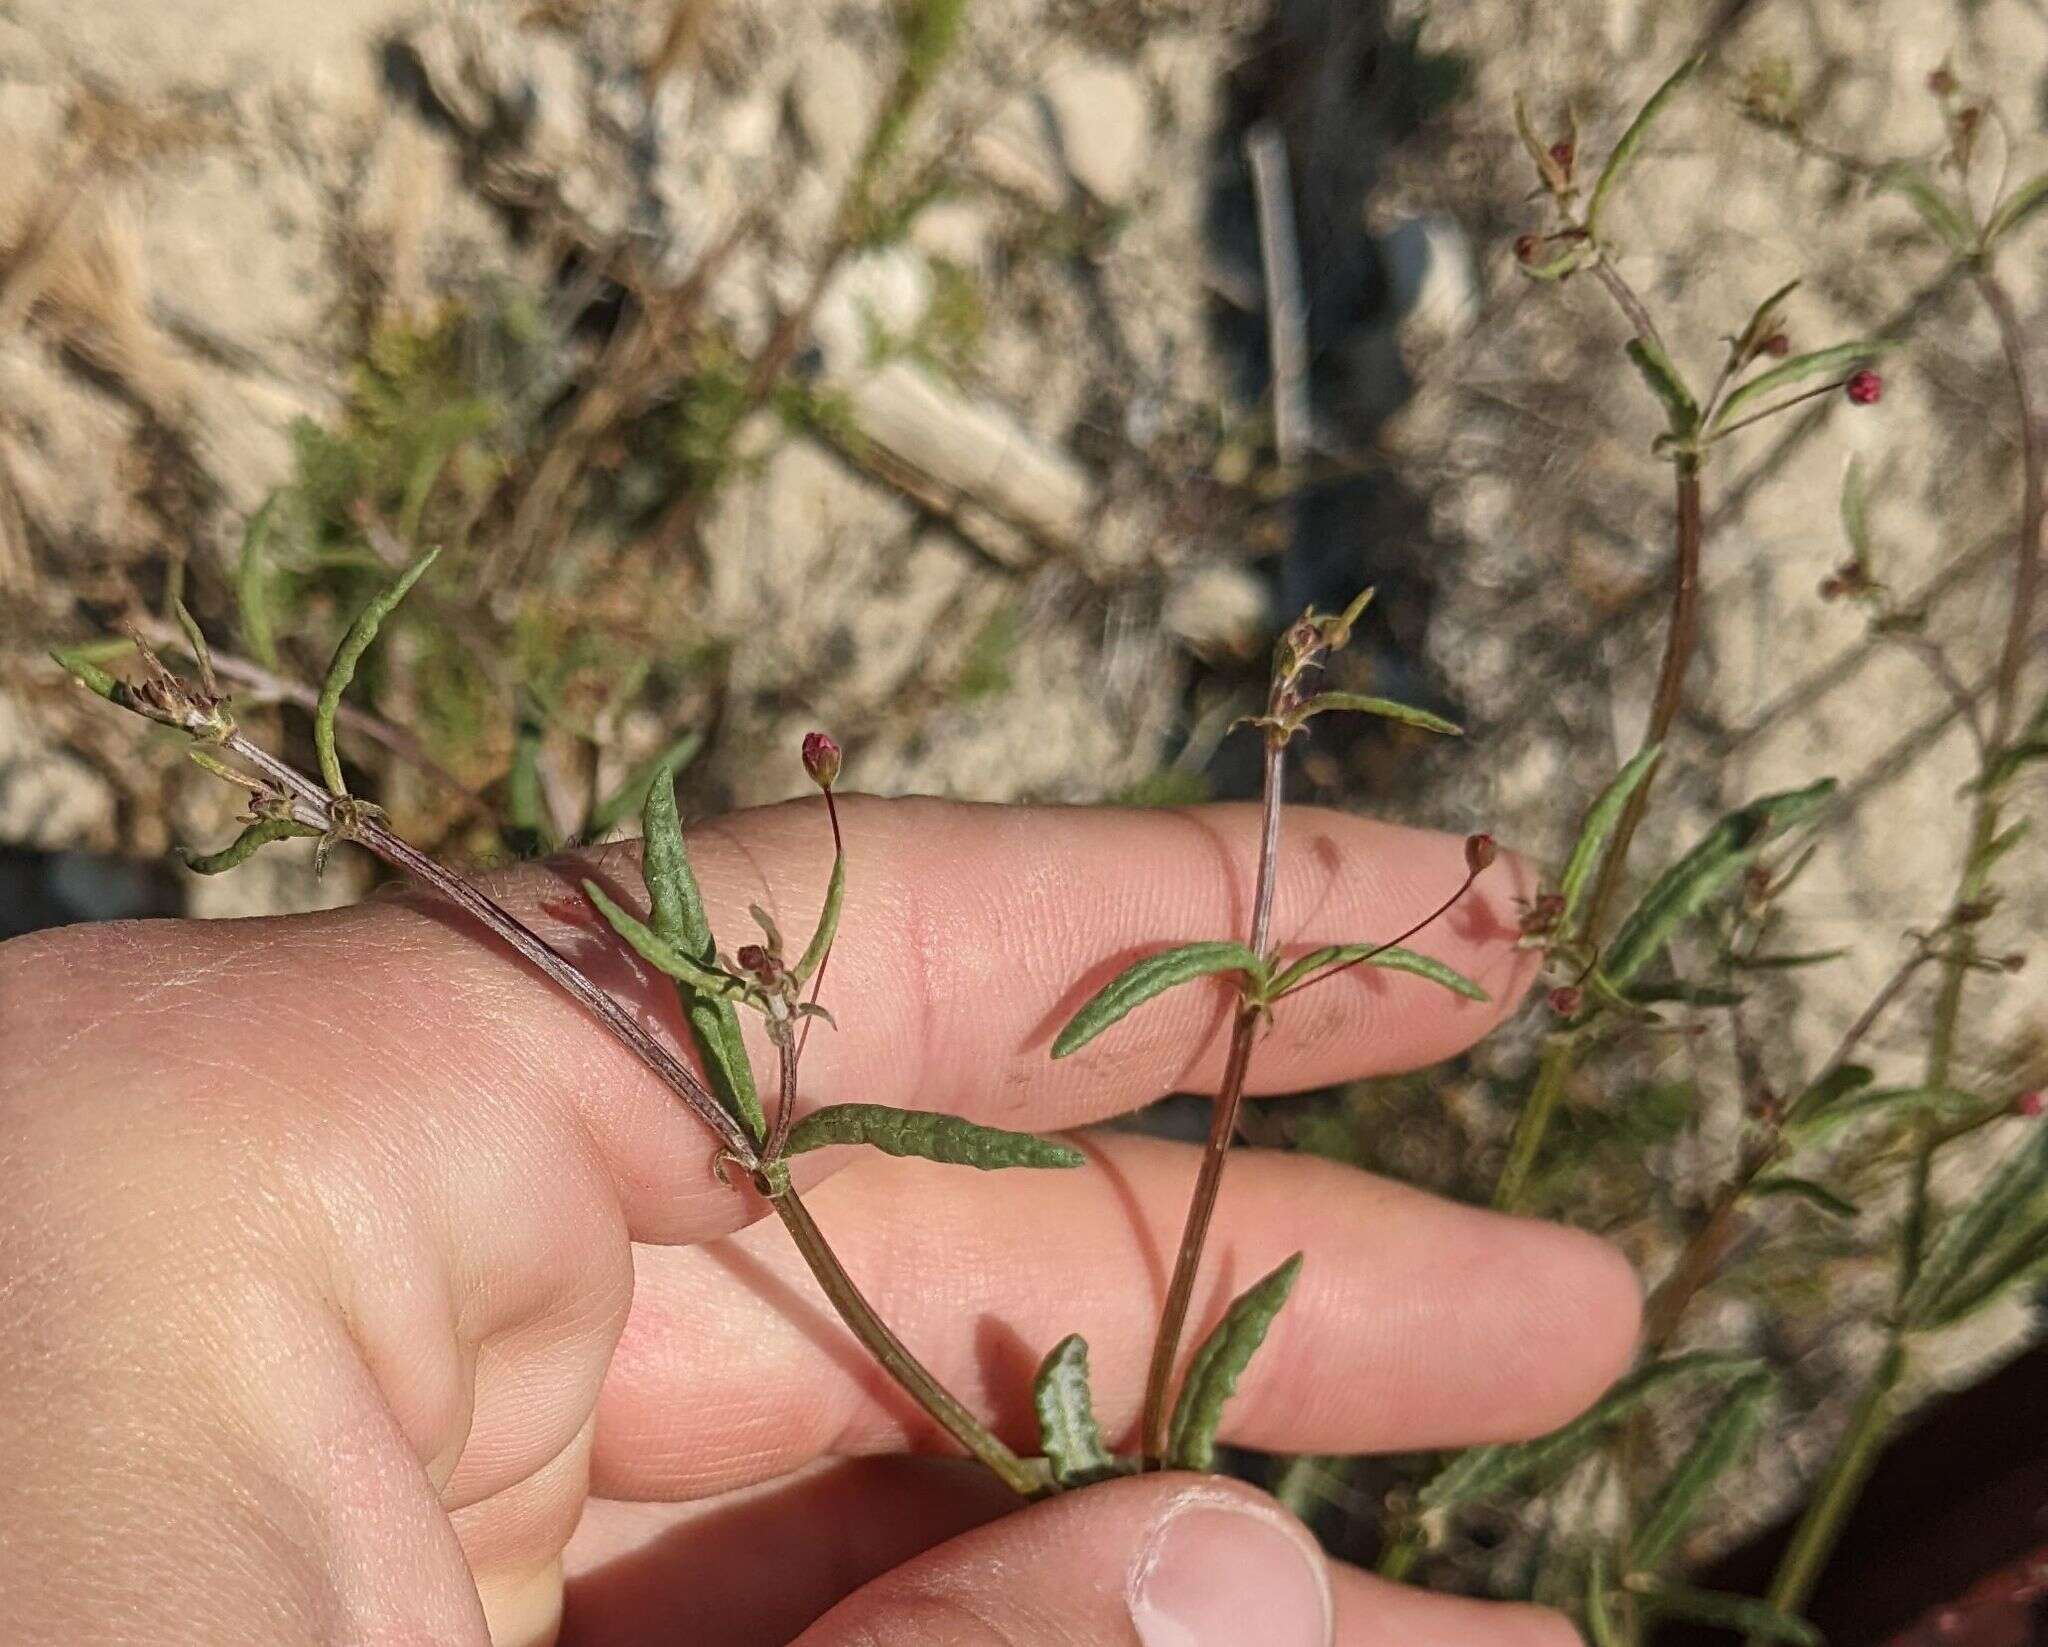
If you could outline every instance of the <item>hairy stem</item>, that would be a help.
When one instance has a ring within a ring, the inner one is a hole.
[[[1142,1420],[1142,1445],[1147,1462],[1156,1467],[1165,1457],[1172,1380],[1201,1257],[1242,1103],[1245,1078],[1260,1017],[1259,1008],[1242,1003],[1236,1012],[1224,1075],[1213,1106],[1210,1132],[1189,1207],[1150,1362]],[[1265,748],[1260,852],[1248,947],[1262,956],[1268,948],[1276,879],[1284,778],[1284,737],[1269,733]]]
[[[842,1320],[895,1381],[956,1441],[1008,1486],[1025,1498],[1043,1497],[1051,1486],[1046,1476],[1011,1450],[943,1387],[882,1320],[847,1273],[794,1189],[787,1189],[769,1198],[811,1271]]]

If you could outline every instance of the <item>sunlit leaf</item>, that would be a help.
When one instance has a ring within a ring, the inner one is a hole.
[[[831,1145],[867,1145],[892,1156],[913,1157],[988,1170],[1016,1167],[1073,1168],[1085,1164],[1083,1153],[1070,1146],[1030,1134],[983,1126],[954,1115],[861,1103],[849,1103],[825,1107],[801,1119],[792,1130],[786,1151],[792,1155]]]
[[[1106,1447],[1093,1408],[1086,1340],[1076,1333],[1061,1341],[1045,1358],[1034,1381],[1033,1396],[1040,1429],[1041,1449],[1052,1468],[1054,1480],[1062,1487],[1082,1486],[1121,1473],[1122,1467]]]
[[[1653,742],[1631,759],[1595,800],[1585,816],[1560,881],[1559,890],[1563,902],[1557,929],[1561,936],[1570,936],[1602,855],[1633,793],[1648,777],[1661,754],[1663,745]]]
[[[1770,397],[1812,379],[1845,374],[1879,356],[1890,345],[1880,340],[1857,340],[1796,356],[1743,382],[1726,396],[1710,428],[1722,431],[1737,421],[1746,410],[1759,409]]]
[[[1665,1478],[1653,1502],[1643,1516],[1630,1543],[1628,1560],[1632,1571],[1652,1572],[1664,1563],[1705,1506],[1706,1495],[1717,1480],[1746,1454],[1753,1440],[1775,1380],[1768,1371],[1761,1371],[1741,1377],[1701,1429],[1690,1447]]]
[[[1626,343],[1625,351],[1665,410],[1671,436],[1682,439],[1697,431],[1701,409],[1665,350],[1653,339],[1638,337]]]
[[[1331,711],[1360,713],[1391,720],[1410,727],[1442,735],[1462,736],[1462,729],[1454,723],[1432,713],[1388,699],[1342,691],[1328,691],[1317,694],[1303,711],[1305,719]]]
[[[417,558],[386,590],[370,602],[354,621],[335,654],[318,695],[314,724],[315,747],[323,780],[335,796],[346,792],[335,746],[334,725],[342,697],[353,678],[357,665],[378,634],[381,624],[438,558],[438,547]]]
[[[1297,1253],[1240,1295],[1192,1357],[1171,1421],[1168,1456],[1173,1467],[1201,1471],[1213,1468],[1216,1436],[1224,1408],[1291,1291],[1301,1268],[1303,1254]]]
[[[181,850],[179,854],[188,869],[203,875],[212,875],[226,872],[244,863],[265,845],[288,839],[316,837],[322,833],[319,829],[285,818],[265,817],[248,824],[229,846],[211,854],[195,854]]]
[[[1203,942],[1185,945],[1150,955],[1132,964],[1089,1000],[1059,1033],[1052,1046],[1051,1057],[1062,1058],[1081,1048],[1143,1003],[1186,981],[1226,973],[1242,973],[1255,983],[1263,981],[1265,968],[1259,957],[1243,945],[1229,942]]]
[[[1681,64],[1647,101],[1614,147],[1597,181],[1586,213],[1585,226],[1590,234],[1597,236],[1600,218],[1613,191],[1633,164],[1648,133],[1675,93],[1698,67],[1701,59],[1695,56]]]
[[[1328,946],[1311,952],[1290,963],[1269,985],[1269,998],[1276,1000],[1310,980],[1310,975],[1328,968],[1360,964],[1408,973],[1428,979],[1469,1000],[1488,1001],[1487,992],[1458,971],[1435,959],[1401,946],[1356,945]]]

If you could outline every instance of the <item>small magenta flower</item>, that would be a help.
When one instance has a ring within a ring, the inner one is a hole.
[[[1850,400],[1857,405],[1873,405],[1883,397],[1884,380],[1876,371],[1866,368],[1854,373],[1846,382],[1846,392]]]
[[[2013,1102],[2013,1110],[2015,1114],[2030,1118],[2038,1118],[2048,1111],[2048,1094],[2040,1090],[2033,1090],[2023,1094]]]
[[[1498,850],[1496,841],[1491,835],[1483,832],[1468,835],[1464,842],[1465,858],[1469,874],[1475,878],[1496,860]]]
[[[805,735],[802,745],[802,760],[807,773],[820,790],[831,790],[841,770],[842,749],[830,735],[822,731],[813,731]]]

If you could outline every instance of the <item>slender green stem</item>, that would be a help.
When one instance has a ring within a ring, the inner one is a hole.
[[[1497,1210],[1512,1211],[1519,1206],[1548,1128],[1560,1103],[1575,1057],[1577,1036],[1565,1030],[1552,1033],[1544,1043],[1532,1092],[1519,1113],[1506,1161],[1495,1187],[1492,1204]]]
[[[1143,1452],[1154,1467],[1165,1457],[1172,1381],[1194,1286],[1242,1102],[1245,1078],[1261,1014],[1257,1006],[1242,1003],[1236,1012],[1225,1070],[1212,1110],[1210,1132],[1189,1207],[1150,1362],[1142,1420]],[[1248,947],[1262,956],[1268,948],[1276,880],[1284,781],[1285,735],[1268,733],[1265,748],[1260,852]]]
[[[1044,1497],[1051,1486],[1045,1474],[1011,1450],[943,1387],[882,1320],[852,1280],[793,1188],[769,1197],[805,1261],[842,1320],[895,1381],[949,1434],[1008,1486],[1025,1498]]]

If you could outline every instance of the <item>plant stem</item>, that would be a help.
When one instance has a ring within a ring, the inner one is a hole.
[[[768,1197],[805,1261],[842,1320],[895,1381],[949,1434],[1008,1486],[1025,1498],[1044,1497],[1051,1487],[1046,1476],[1011,1450],[943,1387],[882,1320],[847,1273],[794,1189]]]
[[[1149,1466],[1157,1467],[1165,1457],[1170,1389],[1198,1269],[1242,1103],[1245,1078],[1260,1017],[1258,1007],[1241,1003],[1236,1012],[1224,1074],[1213,1106],[1209,1136],[1190,1202],[1149,1368],[1142,1420],[1142,1447]],[[1268,948],[1275,889],[1284,781],[1284,735],[1268,733],[1265,746],[1260,852],[1248,948],[1263,956]]]
[[[1539,1062],[1536,1082],[1517,1119],[1506,1162],[1495,1187],[1492,1204],[1497,1210],[1510,1211],[1518,1206],[1538,1156],[1542,1142],[1563,1093],[1575,1055],[1576,1035],[1560,1030],[1546,1037]]]
[[[1797,1615],[1805,1606],[1890,1432],[1894,1394],[1905,1367],[1905,1348],[1897,1336],[1892,1337],[1885,1350],[1816,1491],[1796,1529],[1767,1592],[1767,1600],[1781,1612]],[[1759,1647],[1759,1638],[1751,1637],[1751,1647]]]

